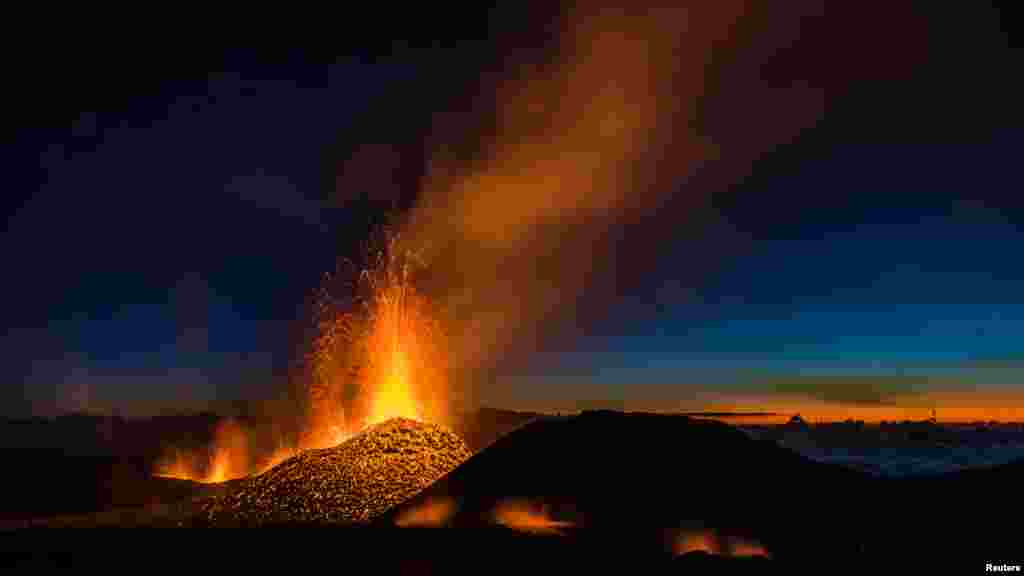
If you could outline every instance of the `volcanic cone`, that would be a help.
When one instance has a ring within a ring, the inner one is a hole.
[[[472,455],[460,437],[443,427],[402,418],[395,418],[369,428],[335,447],[302,452],[259,475],[242,481],[226,493],[208,500],[201,506],[198,518],[193,519],[196,525],[247,526],[274,523],[360,523],[369,521],[394,506],[405,501],[455,468]]]

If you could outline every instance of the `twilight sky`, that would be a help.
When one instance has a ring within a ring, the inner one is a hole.
[[[483,69],[543,42],[542,10],[512,18],[510,9],[472,40],[448,41],[445,48],[385,50],[379,44],[298,50],[196,49],[186,54],[146,43],[130,61],[117,50],[94,47],[75,54],[72,40],[27,59],[12,72],[19,102],[4,130],[6,224],[0,246],[5,271],[0,304],[4,321],[0,400],[8,416],[92,408],[142,414],[275,394],[300,341],[305,301],[339,256],[353,255],[383,206],[404,206],[414,196],[434,112],[467,108],[486,93]],[[784,78],[818,87],[827,99],[821,115],[792,145],[773,147],[715,194],[698,230],[670,207],[656,217],[673,233],[636,257],[652,265],[623,265],[619,297],[580,311],[577,335],[505,371],[502,385],[482,394],[485,403],[536,408],[606,404],[671,409],[729,405],[755,409],[779,396],[848,407],[893,405],[950,392],[957,402],[990,392],[1019,392],[1024,358],[1024,284],[1020,158],[1024,158],[1020,38],[997,9],[966,2],[957,10],[892,7],[881,25],[880,6],[817,9],[825,16],[804,20],[798,42],[759,63],[766,78],[781,66]],[[729,129],[739,134],[761,130],[756,120]],[[873,37],[849,29],[875,25]],[[757,119],[757,105],[742,107]],[[464,34],[453,26],[437,33]]]

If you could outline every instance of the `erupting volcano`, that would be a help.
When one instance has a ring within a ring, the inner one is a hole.
[[[372,265],[357,273],[355,283],[343,283],[343,288],[350,291],[344,299],[333,288],[338,276],[328,276],[317,301],[317,332],[308,359],[307,408],[303,428],[293,443],[254,460],[246,430],[232,420],[218,424],[210,449],[192,452],[174,451],[159,464],[157,475],[206,483],[217,483],[265,472],[302,451],[335,448],[363,431],[371,434],[374,426],[386,423],[404,430],[417,423],[439,424],[444,421],[448,373],[446,336],[432,303],[414,287],[413,278],[419,263],[414,252],[400,248],[398,235],[388,235],[383,247],[372,254]],[[444,444],[455,446],[454,451],[444,458],[454,465],[464,460],[468,450],[458,437],[448,438]],[[300,454],[293,462],[305,462]]]
[[[336,444],[339,435],[348,436],[368,426],[394,418],[440,421],[444,418],[444,393],[448,385],[448,364],[445,333],[433,304],[414,287],[413,278],[420,265],[415,252],[401,248],[398,235],[389,235],[384,247],[376,252],[374,265],[360,272],[349,311],[337,304],[329,289],[325,290],[319,312],[319,334],[310,358],[312,364],[311,411],[306,440],[312,448],[323,442]]]
[[[167,474],[205,482],[219,482],[256,473],[222,495],[208,499],[193,522],[221,525],[255,525],[271,522],[367,522],[426,487],[467,459],[471,453],[461,438],[435,422],[444,416],[443,401],[448,379],[445,334],[428,299],[413,287],[415,253],[399,249],[398,236],[389,236],[384,248],[375,253],[375,264],[359,273],[353,299],[339,301],[326,283],[318,304],[317,333],[309,359],[311,368],[306,425],[291,453],[277,451],[261,469],[245,465],[249,453],[237,427],[219,429],[215,439],[213,466],[195,466],[200,459],[177,456]]]

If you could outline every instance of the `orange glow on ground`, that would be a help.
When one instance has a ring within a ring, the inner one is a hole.
[[[720,548],[712,532],[705,530],[699,531],[681,531],[677,533],[672,543],[672,551],[674,555],[682,555],[687,553],[699,551],[711,554],[716,554],[720,553]]]
[[[514,500],[500,503],[493,512],[494,521],[498,524],[515,530],[529,533],[545,535],[557,535],[562,534],[562,530],[573,527],[575,523],[564,521],[556,521],[550,517],[546,506],[536,505],[529,502]]]
[[[732,556],[743,557],[762,556],[766,557],[770,556],[763,546],[756,542],[739,539],[728,539],[729,554]]]
[[[456,503],[450,498],[429,500],[416,507],[405,510],[394,520],[397,527],[441,527],[456,513]]]
[[[732,536],[718,534],[713,530],[703,529],[701,530],[680,530],[675,533],[671,541],[672,553],[677,556],[693,552],[697,552],[734,557],[770,556],[761,544],[753,541]]]

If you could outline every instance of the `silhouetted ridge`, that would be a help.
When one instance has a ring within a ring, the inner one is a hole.
[[[768,546],[773,538],[782,543],[794,532],[807,533],[805,523],[822,513],[822,504],[812,497],[823,486],[837,487],[845,496],[829,504],[830,514],[858,519],[861,507],[856,504],[869,477],[843,467],[815,463],[772,443],[754,440],[736,428],[720,422],[669,415],[620,413],[607,410],[592,410],[571,418],[548,417],[535,420],[498,440],[406,504],[382,517],[381,523],[392,522],[398,511],[421,504],[427,498],[454,498],[459,504],[450,526],[490,525],[493,508],[500,502],[514,499],[545,503],[557,519],[574,522],[579,527],[622,531],[624,527],[636,526],[664,528],[692,522],[700,526],[748,527]],[[830,543],[842,547],[842,538]]]

